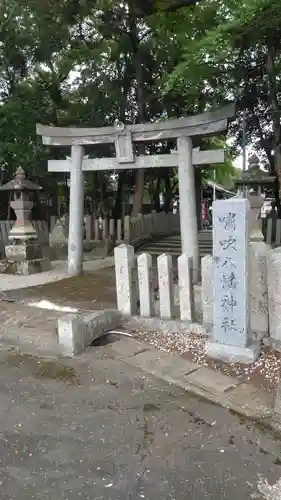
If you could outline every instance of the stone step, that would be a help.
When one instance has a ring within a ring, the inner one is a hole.
[[[160,241],[171,242],[169,241],[180,243],[181,241],[181,237],[175,236],[171,236],[169,237],[161,238],[161,240],[157,240],[155,241]],[[208,243],[212,244],[212,239],[211,237],[207,237],[199,236],[198,239],[199,243]]]
[[[159,242],[160,243],[150,244],[146,245],[139,248],[137,252],[138,253],[146,252],[147,253],[155,253],[159,252],[164,253],[174,253],[181,254],[181,245],[179,244],[177,245],[169,243]],[[199,253],[212,253],[212,245],[199,245]]]
[[[164,239],[162,239],[151,241],[143,245],[143,246],[152,245],[161,245],[165,244],[167,245],[171,244],[176,245],[181,245],[181,239],[163,238]],[[208,245],[212,246],[212,240],[199,240],[199,245]]]
[[[156,241],[152,241],[148,243],[143,245],[137,249],[137,254],[145,252],[150,254],[154,259],[163,253],[167,253],[171,255],[176,264],[176,258],[182,253],[181,246],[181,238],[180,234],[176,234],[164,237],[160,240]],[[198,234],[199,248],[199,253],[201,259],[203,256],[212,254],[212,231],[203,231]]]
[[[137,251],[137,253],[147,252],[151,251],[166,252],[166,253],[173,252],[180,252],[181,254],[181,245],[153,245],[149,245],[141,247]],[[205,251],[209,252],[209,250],[212,254],[212,248],[214,247],[207,245],[199,245],[199,252]]]
[[[144,252],[149,254],[153,256],[157,256],[163,253],[166,253],[171,255],[177,257],[182,254],[181,249],[182,248],[177,249],[161,248],[152,248],[148,247],[150,248],[145,248],[138,250],[137,254],[140,254]],[[209,249],[199,249],[199,254],[201,258],[206,255],[211,255],[212,253],[212,249],[207,248]]]

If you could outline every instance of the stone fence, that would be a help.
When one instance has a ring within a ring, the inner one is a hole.
[[[91,216],[86,216],[86,240],[105,241],[110,236],[118,243],[125,242],[128,244],[136,244],[141,241],[159,235],[165,235],[180,231],[180,223],[179,214],[161,212],[159,213],[154,212],[150,214],[140,214],[136,217],[126,216],[122,219],[117,220],[108,218],[104,219],[95,219]]]
[[[187,335],[192,331],[196,331],[206,336],[206,354],[209,355],[208,346],[214,344],[214,324],[218,321],[215,292],[216,279],[214,274],[217,264],[215,256],[209,255],[202,258],[202,284],[192,284],[192,261],[186,254],[182,254],[177,260],[177,270],[173,269],[171,255],[163,254],[157,258],[157,271],[152,265],[152,256],[146,253],[136,256],[132,245],[121,244],[114,249],[115,261],[116,285],[118,311],[127,316],[132,316],[146,321],[151,320],[155,330],[155,321],[172,320],[177,322],[178,328]],[[246,322],[245,340],[233,322],[230,335],[225,335],[222,342],[216,342],[216,357],[225,361],[238,361],[251,364],[259,355],[261,342],[281,351],[281,247],[273,249],[263,241],[251,241],[246,246],[248,250],[248,266],[243,279],[249,284],[245,288],[245,303],[249,313],[249,322]],[[235,282],[235,273],[231,271],[229,275],[229,292],[224,291],[225,285],[221,284],[225,310],[230,311],[239,302],[234,293],[239,284]],[[221,277],[228,280],[227,269]],[[172,322],[164,323],[168,329]],[[225,265],[222,260],[220,266]],[[233,297],[230,292],[232,287]]]
[[[136,244],[144,240],[162,235],[168,235],[180,231],[180,223],[179,214],[161,212],[159,213],[154,212],[146,215],[139,214],[137,217],[126,216],[122,219],[117,220],[108,218],[104,219],[94,217],[90,215],[85,217],[85,241],[106,242],[109,236],[118,244],[125,242],[129,244]],[[47,221],[32,221],[37,233],[39,241],[42,245],[60,245],[67,244],[68,238],[68,230],[67,223],[63,220],[57,219],[53,217],[50,224],[50,234]],[[0,221],[0,252],[9,242],[8,236],[14,222],[9,220],[7,221]]]
[[[158,275],[153,275],[152,258],[148,253],[142,253],[136,258],[133,246],[124,244],[116,247],[114,251],[115,259],[116,286],[117,294],[117,302],[118,310],[123,314],[128,316],[135,315],[139,308],[140,316],[149,318],[154,316],[158,313],[161,319],[169,320],[175,317],[178,305],[179,311],[179,316],[182,321],[193,321],[195,312],[194,303],[194,293],[192,285],[192,269],[191,260],[184,254],[178,258],[178,285],[175,286],[172,265],[172,257],[166,254],[160,255],[157,259],[157,265]],[[178,293],[174,293],[178,287]]]

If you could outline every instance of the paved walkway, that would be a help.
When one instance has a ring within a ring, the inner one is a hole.
[[[268,434],[255,428],[249,423],[244,423],[227,411],[190,396],[181,389],[161,381],[127,364],[109,345],[92,348],[79,359],[68,361],[45,360],[10,352],[0,352],[0,450],[1,458],[0,481],[0,499],[7,500],[51,499],[56,500],[161,500],[249,500],[252,494],[257,498],[259,480],[264,478],[275,484],[281,476],[281,445]],[[272,495],[268,499],[280,498]]]
[[[52,269],[49,271],[28,276],[19,276],[0,274],[0,291],[4,291],[18,289],[41,285],[48,283],[59,281],[68,277],[67,268],[67,261],[56,261],[52,262]],[[107,257],[109,258],[90,260],[84,262],[84,271],[92,271],[109,267],[114,265],[114,257]]]

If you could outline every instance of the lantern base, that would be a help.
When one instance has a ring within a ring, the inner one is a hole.
[[[6,260],[0,261],[0,273],[19,275],[31,275],[51,270],[51,265],[48,258],[43,258],[41,247],[38,240],[30,240],[28,241],[19,241],[6,246],[5,249]]]
[[[7,245],[5,248],[5,252],[7,260],[10,261],[20,262],[41,259],[42,257],[41,247],[39,243],[24,243],[18,244]]]
[[[39,273],[51,270],[51,265],[49,259],[43,258],[38,259],[17,261],[5,260],[0,261],[0,273],[6,274],[21,275],[25,276]]]

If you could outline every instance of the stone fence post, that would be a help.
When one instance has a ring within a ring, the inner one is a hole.
[[[214,263],[212,255],[206,255],[201,259],[202,281],[202,304],[203,322],[203,326],[208,334],[213,334],[214,310],[214,294],[213,290],[214,282],[213,284],[214,267]]]
[[[146,317],[152,317],[154,314],[153,288],[152,285],[152,256],[146,253],[142,253],[142,254],[138,256],[138,281],[139,291],[140,311],[140,315]]]
[[[172,319],[174,312],[174,291],[172,269],[172,256],[167,254],[163,254],[157,257],[158,276],[159,284],[159,293],[160,317],[163,319]]]
[[[179,291],[180,313],[180,317],[182,321],[194,321],[195,315],[195,307],[194,294],[192,282],[192,259],[187,254],[183,254],[178,257],[178,279]]]
[[[117,303],[118,310],[125,315],[133,315],[136,311],[137,306],[135,286],[133,279],[133,272],[135,265],[135,259],[134,248],[131,246],[122,244],[114,248],[116,285]]]

